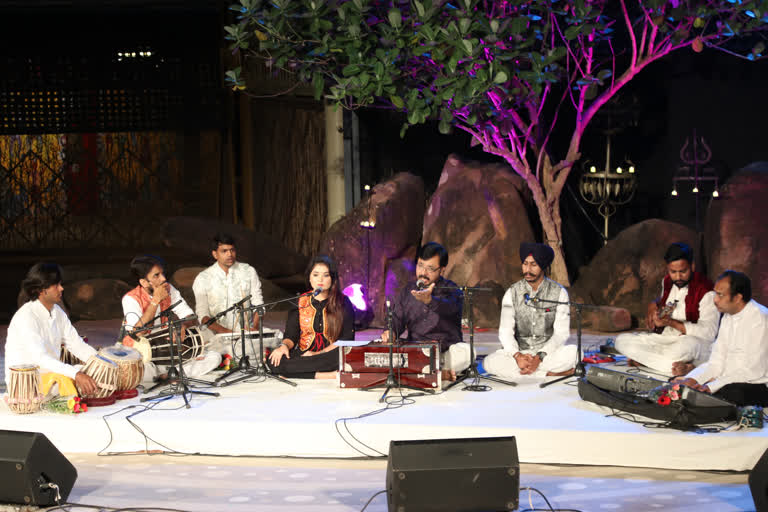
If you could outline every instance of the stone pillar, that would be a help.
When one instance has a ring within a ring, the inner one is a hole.
[[[344,154],[343,121],[343,115],[342,108],[326,104],[325,109],[326,157],[327,213],[328,227],[332,226],[337,220],[344,216],[346,212],[345,193]]]

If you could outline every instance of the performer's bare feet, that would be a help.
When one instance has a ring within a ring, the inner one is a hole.
[[[456,380],[456,372],[453,370],[444,369],[443,371],[442,369],[442,380],[447,381],[451,381],[451,382]]]
[[[641,366],[641,364],[631,359],[627,359],[627,362],[628,366],[637,367]]]
[[[337,371],[331,371],[329,372],[316,372],[315,375],[315,379],[336,379],[337,377]]]
[[[574,374],[575,372],[575,368],[573,368],[560,372],[554,372],[550,371],[545,374],[548,376],[569,376]]]
[[[672,372],[673,376],[682,376],[686,375],[696,367],[690,362],[679,361],[672,364]]]

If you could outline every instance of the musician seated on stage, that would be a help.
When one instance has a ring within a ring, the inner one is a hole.
[[[226,310],[244,298],[250,296],[250,301],[245,302],[245,306],[262,304],[263,300],[260,281],[256,271],[252,266],[236,260],[237,254],[235,240],[230,234],[218,233],[212,239],[211,252],[214,263],[196,276],[193,285],[193,290],[195,297],[195,311],[201,324],[204,324],[221,312]],[[200,328],[206,340],[210,342],[215,334],[239,332],[240,327],[238,311],[230,311],[210,325]],[[210,349],[231,354],[231,344],[228,341]],[[246,322],[245,330],[258,329],[259,315],[253,314],[252,322]]]
[[[41,374],[49,372],[60,374],[73,379],[78,389],[85,394],[97,392],[97,384],[92,378],[79,370],[79,366],[68,365],[59,360],[63,344],[70,352],[83,361],[96,354],[96,350],[84,342],[72,325],[67,315],[59,305],[62,299],[63,287],[60,267],[53,263],[36,263],[28,272],[21,284],[21,293],[19,297],[19,308],[12,318],[8,328],[5,349],[5,382],[9,385],[11,367],[28,364],[37,365]]]
[[[336,378],[339,365],[339,356],[336,340],[354,340],[354,311],[350,300],[343,294],[336,265],[330,257],[318,254],[310,263],[307,269],[307,281],[313,292],[308,292],[299,298],[297,307],[289,312],[286,322],[284,338],[281,345],[270,353],[266,363],[274,374],[290,378],[306,378],[327,379]]]
[[[668,248],[664,257],[667,271],[662,283],[661,295],[648,306],[646,325],[650,332],[625,333],[618,336],[615,342],[615,348],[630,359],[630,364],[638,363],[667,376],[684,375],[709,358],[712,345],[717,334],[720,316],[715,306],[713,285],[707,277],[695,271],[693,251],[686,243],[674,243]],[[671,312],[666,315],[660,315],[660,310],[666,306]]]
[[[568,375],[573,373],[577,359],[577,346],[565,344],[570,334],[570,313],[568,293],[562,285],[546,277],[547,270],[554,259],[554,251],[549,245],[536,243],[522,243],[519,248],[523,278],[508,288],[502,300],[499,334],[502,348],[486,357],[482,365],[487,372],[502,378],[516,378],[522,375],[528,375],[536,377]],[[567,303],[559,305],[543,301],[553,301]]]
[[[415,271],[416,280],[409,282],[400,291],[391,305],[394,336],[399,337],[407,328],[409,341],[419,342],[435,341],[440,343],[441,357],[441,365],[444,380],[455,380],[457,372],[467,369],[470,364],[470,348],[468,343],[463,342],[461,322],[463,303],[463,293],[455,283],[443,277],[448,260],[448,253],[443,246],[435,242],[429,242],[419,249]],[[389,333],[385,330],[382,334],[382,341],[389,341]]]
[[[768,406],[768,309],[751,298],[751,281],[745,274],[727,269],[717,280],[714,286],[714,302],[718,311],[723,314],[718,335],[708,360],[683,377],[678,377],[676,380],[695,389],[709,393],[740,406],[751,405]]]
[[[157,319],[158,314],[180,301],[171,311],[181,320],[194,314],[177,289],[167,282],[165,275],[164,262],[158,258],[150,255],[140,255],[131,260],[130,269],[138,285],[123,296],[122,303],[125,326],[129,331],[135,327],[149,326],[150,322],[158,326],[168,321],[167,315]],[[193,360],[185,362],[183,366],[185,374],[189,377],[199,377],[217,368],[221,362],[221,354],[206,350],[202,355]],[[152,380],[166,372],[167,368],[150,362],[145,365],[144,380]],[[134,342],[131,336],[126,336],[122,343],[128,346],[133,346]],[[183,327],[197,325],[197,320],[183,323]]]

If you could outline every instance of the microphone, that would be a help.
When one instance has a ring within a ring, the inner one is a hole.
[[[126,322],[125,318],[124,318],[120,329],[117,341],[117,343],[122,343],[122,342],[126,335]]]
[[[323,288],[319,287],[312,292],[312,297],[316,297],[317,296],[321,293],[323,292]]]
[[[177,306],[182,303],[182,299],[179,299],[178,301],[172,304],[167,308],[163,310],[158,314],[155,316],[161,317],[165,316],[169,313]]]
[[[425,283],[423,279],[418,279],[416,285],[417,283],[417,288],[418,290],[422,290],[427,288],[427,284]]]
[[[527,306],[529,303],[530,299],[530,295],[527,293],[525,293],[524,296],[524,302]]]

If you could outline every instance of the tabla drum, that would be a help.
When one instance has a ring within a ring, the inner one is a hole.
[[[40,378],[39,367],[36,365],[17,365],[9,368],[10,372],[7,392],[5,398],[5,400],[10,410],[18,414],[30,414],[38,411],[44,397],[40,394]]]
[[[141,382],[144,374],[144,365],[141,353],[137,350],[130,347],[126,347],[119,343],[109,347],[104,347],[99,350],[100,355],[116,363],[118,367],[118,381],[115,396],[118,399],[123,399],[132,398],[138,396],[138,392],[136,388]]]
[[[60,361],[66,364],[74,366],[75,365],[82,365],[84,362],[78,358],[71,352],[67,349],[65,345],[62,344],[60,357]]]
[[[79,390],[81,397],[84,398],[89,406],[94,406],[109,405],[115,403],[116,399],[114,395],[117,388],[119,377],[119,369],[117,363],[99,354],[90,357],[83,367],[81,371],[95,380],[98,386],[97,392],[92,395],[85,395]]]
[[[167,366],[172,364],[171,353],[171,346],[169,330],[166,328],[157,330],[139,338],[134,344],[134,348],[140,352],[144,361]],[[183,363],[194,359],[202,355],[205,349],[205,343],[199,328],[195,327],[189,327],[185,329],[185,336],[181,343],[180,354],[177,355],[178,344],[173,346],[174,357],[177,363],[180,355]]]

